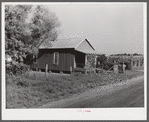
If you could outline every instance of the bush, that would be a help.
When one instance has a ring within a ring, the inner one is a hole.
[[[27,71],[29,70],[29,66],[22,63],[18,63],[16,62],[14,63],[6,63],[6,73],[10,75],[18,75],[23,74]]]
[[[97,58],[97,63],[98,61],[97,66],[98,67],[102,68],[102,66],[104,66],[107,61],[107,57],[104,55],[99,56]]]
[[[24,87],[28,87],[30,85],[26,82],[22,82],[20,81],[16,83],[17,86]]]

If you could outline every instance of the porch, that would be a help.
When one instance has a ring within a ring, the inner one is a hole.
[[[86,51],[88,52],[84,51],[80,51],[82,52],[76,52],[75,56],[74,57],[74,67],[73,71],[75,72],[90,73],[95,73],[100,69],[96,68],[97,66],[97,59],[98,55],[104,55],[102,54],[98,54],[94,52],[96,51]]]

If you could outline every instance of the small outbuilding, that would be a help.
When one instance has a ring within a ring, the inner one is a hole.
[[[57,72],[72,72],[76,71],[87,72],[90,71],[88,70],[95,71],[97,62],[97,56],[100,55],[104,55],[95,51],[95,50],[88,40],[87,39],[81,40],[83,39],[70,38],[72,39],[59,39],[55,41],[45,40],[39,47],[39,52],[37,62],[37,68],[40,70],[45,70],[46,65],[48,67],[48,71]]]

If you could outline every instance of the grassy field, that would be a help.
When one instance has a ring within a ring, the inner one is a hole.
[[[108,84],[112,84],[116,83],[121,82],[124,80],[139,76],[139,75],[143,75],[143,72],[137,71],[126,71],[126,74],[115,74],[111,73],[107,74],[86,74],[88,75],[76,73],[72,75],[68,75],[62,74],[64,75],[58,74],[48,74],[48,78],[45,77],[45,73],[41,72],[31,72],[24,75],[26,76],[19,76],[12,79],[13,78],[7,78],[6,83],[6,100],[7,98],[6,108],[30,108],[39,106],[49,102],[50,101],[58,100],[58,99],[70,97],[81,93],[89,89],[90,89],[94,88],[98,86],[102,86]]]

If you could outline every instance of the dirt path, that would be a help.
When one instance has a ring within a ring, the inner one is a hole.
[[[51,102],[40,107],[41,108],[79,108],[83,108],[88,107],[86,108],[103,107],[133,107],[131,106],[138,107],[143,107],[144,105],[144,76],[140,76],[132,79],[127,80],[127,81],[115,84],[104,86],[100,86],[95,89],[91,89],[77,96],[71,97],[73,98],[62,99],[58,101]]]

